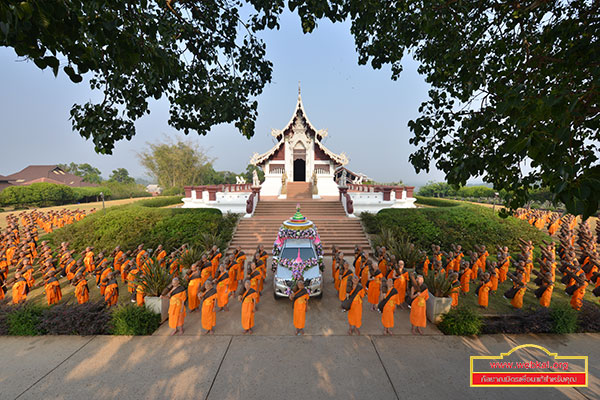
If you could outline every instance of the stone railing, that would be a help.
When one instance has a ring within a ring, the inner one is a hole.
[[[348,184],[347,187],[349,192],[383,192],[383,201],[390,201],[392,190],[395,194],[396,199],[400,199],[403,198],[403,192],[406,191],[406,198],[413,198],[414,187],[408,186],[374,185],[376,184]]]
[[[246,183],[248,184],[228,184],[212,185],[190,186],[185,186],[184,189],[185,193],[185,197],[195,199],[199,199],[203,197],[203,192],[208,191],[208,201],[216,201],[216,195],[218,192],[227,193],[237,193],[252,192],[252,184]]]

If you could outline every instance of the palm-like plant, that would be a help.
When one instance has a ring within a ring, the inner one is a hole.
[[[168,268],[162,267],[156,257],[153,257],[148,259],[141,271],[136,276],[135,281],[136,285],[142,286],[144,293],[148,296],[160,296],[165,289],[171,284],[173,278],[178,275],[170,273]]]
[[[397,229],[393,229],[383,228],[380,233],[373,238],[372,243],[374,247],[378,246],[385,247],[388,253],[395,256],[397,260],[403,260],[406,268],[414,268],[422,259],[422,255],[419,249],[411,242],[409,237],[404,232]]]
[[[435,275],[431,272],[428,276],[424,277],[424,283],[426,284],[429,291],[433,296],[438,297],[450,297],[450,292],[452,287],[451,282],[444,274],[439,274]]]
[[[179,265],[184,269],[190,269],[191,265],[201,260],[202,255],[206,252],[200,247],[192,246],[186,250],[183,254],[179,256]]]

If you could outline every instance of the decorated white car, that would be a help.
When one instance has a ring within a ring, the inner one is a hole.
[[[296,212],[292,218],[283,222],[273,248],[273,260],[272,269],[274,273],[274,298],[288,297],[299,279],[304,280],[305,286],[311,297],[321,297],[323,292],[323,279],[322,275],[323,265],[323,249],[316,226],[309,220],[301,214],[299,205]]]

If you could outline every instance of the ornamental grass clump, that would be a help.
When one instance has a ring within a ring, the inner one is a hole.
[[[438,326],[438,327],[445,335],[458,335],[462,336],[475,335],[479,335],[483,326],[483,320],[481,315],[477,311],[465,306],[459,306],[442,315],[442,319]]]
[[[156,314],[145,307],[140,307],[134,304],[128,304],[117,307],[112,313],[112,334],[117,335],[150,335],[159,327],[161,318],[160,314]]]
[[[169,269],[160,265],[160,261],[155,258],[155,257],[148,259],[141,272],[136,275],[135,280],[136,285],[141,285],[146,296],[152,296],[156,297],[160,296],[163,292],[171,283],[173,278],[178,275],[170,273]]]
[[[445,274],[437,274],[437,276],[430,272],[427,276],[424,276],[424,281],[429,291],[433,296],[438,297],[449,297],[452,286],[450,279],[447,278]]]
[[[578,316],[576,311],[571,308],[569,304],[565,303],[559,303],[550,307],[550,317],[552,321],[552,333],[560,334],[564,334],[573,333],[577,331],[577,322]]]

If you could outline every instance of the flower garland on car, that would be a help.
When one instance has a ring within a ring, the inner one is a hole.
[[[281,253],[284,241],[288,239],[309,239],[314,242],[317,258],[323,258],[323,248],[320,239],[319,235],[316,228],[311,228],[299,230],[292,229],[281,227],[279,230],[277,238],[274,244],[272,253],[274,257],[278,257]]]
[[[299,257],[293,260],[291,259],[281,259],[279,264],[291,270],[292,272],[293,282],[303,278],[303,273],[305,269],[321,265],[317,258],[310,258],[306,260],[303,260]]]

